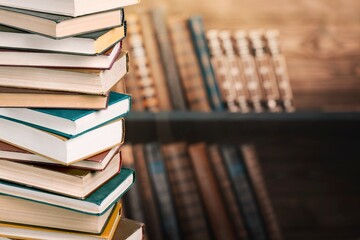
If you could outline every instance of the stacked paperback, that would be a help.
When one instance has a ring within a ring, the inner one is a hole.
[[[85,239],[141,239],[143,235],[143,224],[122,218],[122,207],[120,199],[135,181],[135,173],[132,169],[122,168],[121,146],[124,141],[124,117],[130,110],[131,100],[129,95],[124,94],[122,79],[128,71],[128,53],[122,50],[122,41],[126,35],[126,24],[123,7],[138,3],[137,0],[114,1],[110,0],[95,0],[90,3],[78,0],[65,0],[61,1],[37,0],[20,1],[0,0],[0,236],[12,239]]]

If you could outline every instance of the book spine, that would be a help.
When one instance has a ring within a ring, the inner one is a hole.
[[[171,40],[180,76],[184,90],[187,102],[189,106],[192,111],[198,111],[209,112],[211,109],[208,101],[204,84],[194,50],[192,43],[191,36],[189,32],[186,20],[178,17],[174,17],[169,20],[168,26],[169,26]]]
[[[224,110],[223,109],[220,92],[215,77],[214,71],[212,67],[208,47],[206,43],[205,32],[202,19],[200,16],[194,16],[189,18],[188,22],[194,46],[199,64],[207,90],[208,98],[210,101],[213,110],[218,111]]]
[[[162,223],[165,233],[165,239],[172,239],[176,240],[180,239],[180,231],[179,231],[175,208],[174,206],[170,188],[163,157],[160,149],[160,145],[156,143],[145,144],[145,153],[151,182],[155,192],[155,199],[160,207],[160,215],[162,219]]]
[[[208,149],[210,162],[219,186],[222,191],[222,195],[224,200],[225,206],[230,217],[232,226],[234,230],[233,230],[236,235],[237,239],[248,239],[248,235],[245,226],[241,213],[241,211],[238,204],[237,205],[236,197],[233,190],[230,179],[228,175],[222,158],[220,152],[218,145],[211,145]]]
[[[195,178],[193,171],[187,152],[187,147],[185,143],[179,142],[180,143],[175,143],[163,145],[162,149],[165,159],[165,163],[168,173],[170,184],[178,215],[183,239],[211,239],[206,219]]]
[[[226,167],[229,175],[232,181],[232,185],[235,191],[237,198],[238,204],[240,205],[248,231],[248,233],[251,239],[259,240],[263,240],[267,239],[266,233],[263,224],[262,220],[256,201],[255,197],[252,191],[250,183],[247,177],[245,168],[244,164],[241,159],[236,147],[232,145],[222,145],[221,150]]]
[[[175,59],[169,39],[169,35],[167,29],[164,10],[160,8],[156,8],[151,11],[151,16],[155,31],[158,45],[160,50],[160,54],[162,59],[162,64],[164,68],[167,81],[169,85],[169,88],[172,99],[172,104],[175,110],[186,110],[185,98],[183,94],[180,79],[178,73],[178,68],[177,70]]]
[[[262,172],[258,160],[254,146],[250,145],[241,145],[241,150],[245,164],[246,164],[247,171],[259,203],[266,226],[268,234],[270,239],[275,240],[279,240],[283,239],[279,225],[273,208],[268,194]]]
[[[133,146],[134,156],[134,163],[137,174],[137,178],[141,189],[140,194],[144,208],[145,218],[146,225],[148,226],[147,230],[151,239],[160,239],[158,240],[164,239],[163,233],[163,229],[161,227],[161,219],[159,215],[158,207],[155,201],[155,197],[152,188],[149,175],[148,173],[147,166],[144,153],[144,147],[141,143]]]
[[[263,112],[262,100],[263,98],[260,81],[258,74],[256,70],[256,66],[254,58],[250,51],[249,42],[247,38],[247,35],[245,31],[237,30],[239,31],[234,32],[232,36],[234,43],[239,65],[243,69],[243,73],[245,82],[245,86],[249,94],[250,99],[252,104],[252,107],[255,112]]]
[[[232,84],[232,88],[234,89],[236,96],[236,102],[239,107],[240,112],[245,113],[251,112],[248,104],[248,93],[244,87],[245,81],[241,74],[241,70],[237,61],[233,44],[231,37],[231,31],[221,31],[219,34],[224,54],[227,62],[228,68],[228,72],[229,78]]]
[[[127,21],[129,30],[128,31],[128,40],[131,47],[132,61],[134,65],[136,83],[139,87],[139,91],[142,99],[142,103],[145,110],[153,111],[156,112],[160,111],[159,101],[157,97],[157,91],[154,85],[154,82],[149,63],[148,57],[144,47],[144,41],[141,30],[139,19],[137,15],[127,15]]]
[[[288,73],[287,68],[285,57],[281,51],[279,44],[279,30],[269,30],[265,32],[265,36],[267,44],[267,53],[270,54],[272,65],[274,69],[281,97],[285,111],[290,112],[294,112],[295,108],[293,102],[293,95]]]
[[[265,46],[264,42],[262,38],[263,34],[263,30],[254,30],[249,32],[249,36],[251,41],[252,47],[254,53],[257,70],[259,75],[263,93],[266,99],[266,105],[270,112],[277,112],[281,111],[280,100],[280,95],[276,79],[275,74],[272,67],[269,56],[265,52]]]
[[[236,95],[233,87],[231,81],[229,81],[228,66],[225,57],[221,48],[221,45],[219,37],[219,31],[214,29],[206,32],[206,36],[207,42],[209,48],[209,52],[211,60],[211,63],[213,67],[216,80],[221,92],[222,100],[225,104],[229,112],[238,112],[239,108],[236,102]]]
[[[147,53],[148,59],[154,82],[156,88],[158,93],[158,98],[161,111],[168,111],[172,110],[171,100],[169,94],[169,92],[164,72],[164,67],[161,62],[161,58],[159,52],[159,48],[156,42],[155,29],[151,21],[149,14],[143,12],[140,16],[140,23],[142,28],[142,32],[145,40],[144,42],[144,46]]]
[[[230,221],[226,213],[225,207],[221,197],[220,191],[210,165],[206,147],[205,143],[197,143],[189,146],[189,151],[190,157],[200,191],[200,193],[202,196],[205,208],[209,217],[209,221],[212,227],[212,231],[215,238],[219,240],[226,239],[228,240],[235,239],[235,236],[232,230]]]

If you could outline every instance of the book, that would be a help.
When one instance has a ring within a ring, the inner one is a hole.
[[[107,124],[94,129],[74,138],[68,138],[52,133],[48,132],[20,123],[6,119],[0,117],[0,140],[7,143],[26,150],[33,153],[37,154],[57,162],[65,164],[71,164],[80,161],[104,151],[110,149],[123,143],[124,135],[124,120],[122,119],[115,120]],[[36,141],[31,141],[31,139],[36,139]]]
[[[16,122],[63,136],[69,138],[73,138],[95,128],[125,116],[130,110],[130,96],[114,92],[111,91],[109,101],[108,108],[103,110],[83,110],[61,109],[22,108],[0,108],[0,119],[3,118]]]
[[[140,14],[139,19],[142,32],[142,35],[145,40],[143,43],[149,62],[149,67],[151,71],[153,79],[157,94],[157,98],[159,102],[160,110],[163,111],[168,111],[172,110],[172,106],[167,82],[165,77],[164,68],[162,64],[158,45],[156,41],[155,27],[152,23],[150,15],[146,12]]]
[[[174,54],[172,48],[170,41],[169,33],[167,27],[165,12],[164,8],[155,8],[150,11],[151,20],[154,26],[158,47],[159,45],[160,54],[162,61],[162,66],[163,66],[168,85],[169,93],[171,95],[172,105],[174,110],[186,110],[186,106],[185,99],[182,89]]]
[[[63,166],[62,164],[55,162],[41,156],[34,154],[22,149],[0,141],[0,161],[5,160],[10,160],[16,162],[20,162],[40,165],[53,166]],[[111,149],[90,157],[82,161],[69,165],[70,168],[96,171],[100,171],[106,168],[111,160],[115,155],[115,154],[119,153],[119,146],[115,146],[115,147]]]
[[[106,109],[108,105],[110,94],[102,95],[85,94],[69,92],[52,91],[31,89],[16,88],[6,87],[0,87],[0,108],[52,108],[65,109],[63,108],[72,109],[88,109],[97,110]]]
[[[84,233],[52,229],[48,228],[38,227],[34,227],[26,226],[18,224],[0,223],[0,235],[8,237],[14,239],[41,240],[57,240],[61,239],[74,240],[111,240],[117,227],[121,217],[122,209],[120,204],[117,204],[108,221],[104,228],[103,232],[100,234],[88,234]]]
[[[231,225],[233,226],[234,232],[236,235],[237,239],[248,239],[248,234],[244,222],[241,211],[238,204],[237,205],[237,200],[234,191],[232,187],[231,180],[228,174],[220,152],[219,146],[214,144],[208,147],[209,160],[219,187],[220,187],[222,193],[221,195],[225,204],[224,205],[228,213],[228,215],[231,220]]]
[[[210,58],[209,54],[209,50],[206,43],[205,32],[201,16],[193,16],[189,18],[188,22],[196,53],[199,64],[207,91],[208,98],[211,104],[213,110],[218,111],[224,110],[223,109],[220,92],[215,79],[214,71],[212,67]]]
[[[279,31],[274,29],[270,30],[267,30],[264,35],[265,36],[267,53],[271,56],[271,61],[276,77],[278,85],[281,98],[285,111],[290,112],[294,112],[295,110],[293,99],[293,94],[287,69],[287,66],[285,58],[280,48],[279,43]]]
[[[68,166],[64,167],[38,165],[9,161],[5,160],[1,161],[0,170],[0,179],[44,190],[71,197],[83,199],[90,194],[120,171],[121,167],[121,160],[119,152],[113,158],[107,167],[102,171],[95,171],[79,169],[74,169]]]
[[[150,177],[151,185],[154,193],[155,201],[157,202],[157,206],[161,206],[159,210],[161,221],[164,231],[164,238],[167,239],[179,240],[181,236],[180,234],[177,217],[175,209],[174,202],[172,198],[170,186],[166,169],[163,156],[161,152],[161,146],[157,143],[150,143],[144,145],[144,152],[148,170]]]
[[[105,95],[110,91],[110,89],[124,77],[128,70],[128,54],[122,51],[110,70],[102,69],[87,69],[51,68],[23,67],[16,67],[0,66],[0,86],[5,87],[9,87],[35,89],[71,92],[92,94]]]
[[[192,165],[194,169],[195,174],[201,195],[203,199],[204,204],[213,232],[213,237],[219,240],[226,239],[231,240],[231,239],[235,240],[236,237],[231,227],[231,223],[229,218],[228,218],[223,200],[222,201],[220,190],[218,186],[210,164],[206,146],[205,143],[197,143],[189,146],[189,153]]]
[[[50,205],[8,196],[0,194],[0,221],[2,222],[44,227],[66,230],[98,234],[102,232],[114,208],[114,205],[101,215],[90,215],[61,208],[55,207]]]
[[[134,158],[134,163],[135,169],[137,173],[137,177],[139,184],[141,188],[140,194],[141,200],[144,206],[145,223],[148,227],[147,231],[149,235],[149,238],[154,239],[165,239],[163,234],[163,230],[161,226],[161,221],[160,217],[159,208],[155,201],[155,193],[154,193],[151,185],[150,178],[145,157],[144,148],[144,144],[137,144],[133,146]],[[165,219],[162,220],[166,221]]]
[[[89,14],[93,13],[106,11],[119,8],[130,5],[138,4],[141,0],[124,0],[120,1],[112,0],[94,0],[90,2],[82,0],[64,0],[60,2],[56,0],[19,0],[15,1],[9,0],[0,0],[0,5],[10,7],[35,11],[55,14],[75,17]]]
[[[143,240],[145,237],[145,227],[143,223],[136,221],[130,219],[122,218],[114,235],[114,240]]]
[[[113,10],[77,17],[71,17],[60,15],[45,13],[2,6],[0,4],[0,24],[30,32],[32,32],[57,39],[59,38],[63,38],[111,28],[117,27],[122,25],[124,21],[124,10],[122,9]]]
[[[238,151],[236,146],[227,144],[220,147],[223,159],[229,176],[231,180],[233,189],[235,193],[238,203],[241,208],[244,219],[248,232],[249,238],[254,239],[267,239],[266,231],[264,227],[262,217],[254,195],[252,187],[247,175],[245,165],[241,156]]]
[[[189,157],[186,143],[182,142],[173,143],[162,145],[162,151],[164,156],[166,169],[168,173],[170,185],[177,212],[179,219],[180,228],[182,233],[182,238],[187,239],[211,239],[208,224],[199,191]]]
[[[154,84],[154,80],[151,69],[149,66],[149,61],[144,46],[144,40],[141,32],[141,28],[138,15],[132,14],[134,15],[127,15],[127,20],[129,27],[128,36],[127,40],[131,50],[130,52],[132,59],[132,63],[134,67],[135,79],[137,86],[140,98],[144,109],[147,110],[156,112],[160,111],[160,106],[157,90]]]
[[[172,17],[168,22],[170,37],[172,44],[178,69],[184,92],[185,97],[189,107],[193,111],[199,111],[208,112],[211,110],[210,105],[208,101],[206,92],[204,84],[192,43],[191,35],[188,28],[186,19],[182,17]]]
[[[122,168],[120,172],[84,199],[73,198],[25,186],[0,180],[0,188],[1,194],[11,196],[17,198],[49,205],[58,208],[65,209],[90,215],[102,215],[119,200],[135,181],[135,173],[132,169]]]
[[[260,166],[256,153],[255,146],[248,144],[240,146],[246,168],[259,204],[265,224],[268,233],[269,239],[275,240],[279,240],[283,239],[282,233],[273,208],[267,191],[266,186]]]
[[[90,56],[75,55],[55,53],[39,52],[22,51],[4,50],[0,50],[0,66],[12,66],[35,67],[48,67],[71,68],[81,68],[110,69],[119,55],[121,51],[121,41],[102,55]]]
[[[239,65],[243,71],[244,79],[246,83],[245,86],[249,94],[250,102],[251,100],[252,109],[256,112],[263,112],[264,108],[262,105],[262,101],[264,101],[264,97],[262,92],[260,80],[258,75],[255,61],[253,56],[250,50],[249,41],[247,37],[247,33],[242,30],[238,30],[232,33],[232,37],[237,55]]]
[[[102,54],[114,45],[122,40],[126,35],[126,21],[124,25],[120,27],[90,33],[71,37],[63,39],[54,39],[35,34],[1,25],[0,26],[0,47],[7,49],[30,50],[36,51],[53,52],[86,55],[93,55]]]

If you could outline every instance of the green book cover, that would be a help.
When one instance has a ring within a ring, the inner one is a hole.
[[[89,115],[94,114],[99,111],[107,111],[105,110],[84,110],[62,109],[41,109],[35,108],[31,111],[39,112],[63,119],[73,121],[73,122]],[[41,126],[22,121],[18,120],[14,118],[10,118],[2,115],[0,115],[0,118],[2,118],[19,123],[32,127],[59,135],[68,138],[74,138],[76,137],[106,124],[117,119],[124,117],[128,112],[124,113],[126,114],[119,115],[111,119],[85,131],[79,134],[75,135],[71,135]],[[129,99],[129,104],[131,104],[131,97],[128,95],[115,92],[110,92],[109,101],[108,105],[110,106],[124,100]],[[129,105],[128,110],[132,107]]]
[[[130,176],[133,175],[133,181],[131,185],[124,191],[107,207],[100,213],[91,213],[82,211],[69,207],[57,205],[46,202],[37,201],[29,197],[22,197],[15,195],[13,195],[2,193],[1,194],[19,198],[36,202],[47,204],[53,206],[62,208],[91,215],[102,215],[118,201],[130,188],[136,179],[135,171],[131,169],[125,168],[121,168],[121,171],[115,176],[108,181],[87,197],[84,199],[79,199],[63,196],[58,194],[52,193],[37,189],[21,185],[0,180],[0,185],[4,185],[8,188],[12,188],[25,189],[32,191],[32,195],[36,195],[36,193],[44,193],[54,197],[58,196],[61,199],[59,200],[65,202],[67,198],[74,201],[78,201],[80,204],[86,202],[94,204],[100,206],[105,199],[121,184]]]

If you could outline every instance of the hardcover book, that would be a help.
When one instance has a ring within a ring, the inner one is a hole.
[[[65,16],[26,10],[1,6],[0,4],[0,24],[12,27],[58,39],[87,33],[121,26],[124,21],[124,13],[123,9],[116,10],[112,10],[74,18],[72,17]]]

